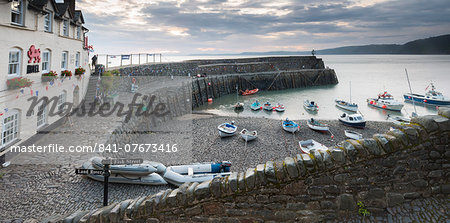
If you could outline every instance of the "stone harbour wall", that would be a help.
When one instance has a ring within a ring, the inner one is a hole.
[[[283,162],[268,161],[244,172],[234,172],[228,177],[215,179],[201,183],[186,183],[175,189],[168,189],[157,194],[124,201],[91,211],[80,211],[60,218],[59,222],[192,222],[196,221],[231,222],[293,221],[310,222],[332,221],[345,222],[349,219],[360,216],[358,204],[363,204],[372,216],[377,216],[388,208],[399,206],[405,202],[433,196],[447,199],[450,192],[450,150],[449,146],[450,128],[450,109],[440,109],[438,115],[431,115],[414,118],[412,124],[399,126],[383,134],[376,134],[372,137],[359,140],[345,140],[326,152],[315,152],[311,154],[298,154],[293,157],[286,157]]]

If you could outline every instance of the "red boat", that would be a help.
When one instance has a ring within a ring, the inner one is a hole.
[[[244,91],[241,90],[243,96],[250,95],[257,93],[259,90],[257,87],[256,89],[250,90],[247,89]]]

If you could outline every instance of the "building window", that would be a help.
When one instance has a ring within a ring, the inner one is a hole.
[[[11,22],[14,24],[23,25],[23,0],[12,0],[11,5]]]
[[[47,12],[47,13],[44,18],[44,30],[47,32],[52,32],[52,24],[53,16],[52,12]]]
[[[77,33],[76,37],[77,39],[81,39],[81,26],[77,26]]]
[[[62,54],[61,65],[61,69],[63,70],[67,70],[68,54],[68,52],[67,51],[63,51]]]
[[[37,127],[39,128],[43,126],[47,123],[47,112],[46,105],[47,104],[43,103],[38,107],[37,120]]]
[[[1,141],[0,146],[3,147],[7,145],[12,142],[18,138],[19,128],[19,112],[15,110],[12,111],[6,114],[2,120],[2,124]]]
[[[21,50],[19,49],[13,49],[9,51],[9,55],[8,70],[8,76],[11,77],[16,76],[20,76],[21,52]]]
[[[42,72],[45,73],[50,71],[50,67],[51,55],[50,51],[46,50],[44,51],[43,51],[41,59],[42,59]]]
[[[66,102],[66,91],[62,91],[62,92],[58,97],[58,102],[57,104],[59,113],[60,112],[62,112],[64,107],[64,103]]]
[[[80,67],[80,52],[78,52],[76,53],[75,62],[75,66],[76,68]]]
[[[64,20],[63,23],[63,35],[65,36],[69,36],[69,22],[68,20]]]

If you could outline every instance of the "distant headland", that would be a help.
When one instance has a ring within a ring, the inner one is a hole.
[[[319,55],[342,54],[450,54],[450,34],[415,40],[402,44],[376,44],[356,46],[347,46],[335,48],[319,50],[315,50],[315,53]],[[311,54],[311,51],[269,51],[267,52],[244,52],[236,54],[193,54],[189,56],[228,55],[306,55]]]

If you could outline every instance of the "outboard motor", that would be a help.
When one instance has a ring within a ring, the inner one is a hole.
[[[221,164],[220,169],[221,167],[221,172],[228,172],[232,171],[230,169],[232,164],[230,163],[232,162],[226,161],[222,161]]]

